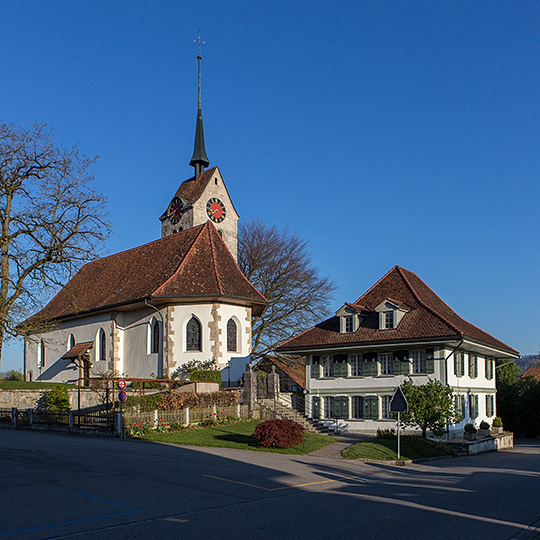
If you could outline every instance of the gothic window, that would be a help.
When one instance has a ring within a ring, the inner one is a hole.
[[[188,322],[186,329],[186,335],[187,339],[186,350],[191,351],[201,351],[201,326],[198,320],[193,316]]]
[[[97,349],[98,357],[98,361],[104,361],[106,358],[106,339],[104,330],[102,328],[99,330],[98,337],[98,345]]]
[[[75,346],[76,342],[73,334],[72,334],[69,336],[67,348],[68,351]]]
[[[152,324],[151,339],[151,353],[159,353],[160,349],[161,336],[159,322],[154,319]]]
[[[227,321],[227,351],[237,351],[237,326],[235,321],[232,318]]]

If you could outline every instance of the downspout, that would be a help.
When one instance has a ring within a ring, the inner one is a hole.
[[[165,334],[165,324],[163,316],[160,310],[156,307],[149,303],[145,297],[144,303],[147,306],[155,310],[158,314],[161,320],[162,324],[162,336],[161,334],[162,342],[161,352],[162,358],[162,369],[161,376],[162,378],[165,371],[165,359],[166,359],[164,343],[165,342],[164,338]],[[168,365],[167,367],[167,373],[168,371]]]

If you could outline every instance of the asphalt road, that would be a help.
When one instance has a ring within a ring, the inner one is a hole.
[[[173,446],[140,441],[77,436],[1,429],[0,434],[0,538],[18,539],[79,538],[97,540],[173,538],[236,539],[251,538],[332,539],[504,539],[529,540],[540,537],[540,441],[518,441],[515,450],[462,458],[437,460],[403,467],[310,456],[289,456],[259,452]]]

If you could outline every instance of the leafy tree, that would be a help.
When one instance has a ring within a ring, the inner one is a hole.
[[[68,390],[65,385],[60,384],[52,387],[46,394],[46,410],[49,412],[53,412],[68,411],[70,408],[70,400]]]
[[[320,277],[318,269],[312,265],[307,249],[307,242],[302,241],[296,234],[288,229],[278,230],[275,226],[269,227],[257,220],[241,224],[239,228],[238,253],[238,263],[245,276],[265,297],[268,301],[267,307],[261,315],[252,317],[252,353],[254,359],[260,358],[272,351],[277,344],[287,338],[302,331],[316,323],[328,313],[329,304],[336,286],[329,277]]]
[[[516,383],[519,378],[521,374],[521,370],[519,366],[514,362],[507,359],[497,359],[495,373],[496,371],[496,383],[498,388],[500,384],[512,384]]]
[[[88,170],[95,160],[82,155],[76,146],[70,149],[55,145],[52,131],[44,124],[32,123],[28,129],[0,122],[0,361],[4,339],[36,330],[30,326],[17,324],[28,315],[27,309],[34,310],[54,288],[63,284],[85,263],[97,256],[97,248],[110,231],[105,219],[105,198],[91,187],[93,176]]]
[[[426,438],[428,429],[435,434],[440,435],[446,431],[446,425],[450,423],[454,424],[462,419],[457,413],[455,406],[453,394],[451,387],[443,384],[439,381],[430,379],[427,384],[418,386],[414,384],[412,380],[408,379],[400,386],[408,402],[409,408],[409,413],[402,413],[399,418],[404,425],[414,427],[421,429],[422,437]]]

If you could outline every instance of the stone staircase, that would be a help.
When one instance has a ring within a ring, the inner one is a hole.
[[[304,414],[276,400],[268,399],[259,399],[257,402],[260,407],[275,418],[289,419],[303,426],[307,432],[330,435],[334,435],[338,433],[335,429],[327,426],[322,422],[315,419],[309,418]]]

